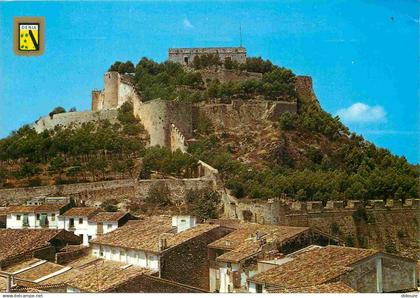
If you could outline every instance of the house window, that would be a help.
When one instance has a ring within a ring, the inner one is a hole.
[[[100,249],[99,254],[102,258],[104,255],[104,253],[102,249]]]
[[[92,237],[90,234],[88,237],[88,241],[89,241],[93,238]]]
[[[183,219],[182,218],[181,223],[186,223],[186,221],[187,220]]]
[[[40,220],[40,214],[36,214],[36,220]]]
[[[83,224],[83,218],[79,218],[79,224]]]
[[[24,214],[23,217],[23,221],[22,225],[25,227],[28,227],[29,225],[29,223],[28,214]]]
[[[70,218],[69,221],[69,226],[70,228],[74,228],[74,218]]]
[[[258,293],[262,293],[263,292],[262,289],[262,285],[260,284],[256,284],[256,292]]]
[[[107,224],[107,228],[110,229],[112,228],[112,224]]]
[[[55,221],[55,213],[52,213],[51,216],[51,221]]]
[[[16,215],[16,220],[19,221],[21,220],[21,215]]]

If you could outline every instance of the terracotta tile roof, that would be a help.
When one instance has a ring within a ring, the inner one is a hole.
[[[330,281],[347,272],[352,270],[351,265],[357,262],[379,253],[377,250],[369,249],[363,249],[335,246],[328,246],[315,248],[295,255],[293,260],[261,273],[257,274],[248,280],[258,283],[279,288],[298,288],[316,286]]]
[[[73,207],[62,214],[62,216],[73,217],[78,217],[76,216],[83,217],[87,217],[89,218],[93,216],[100,211],[98,208],[92,207]]]
[[[154,271],[136,266],[132,266],[125,268],[126,264],[118,262],[105,260],[100,261],[95,263],[82,269],[78,275],[66,282],[70,286],[81,290],[85,292],[105,292],[122,283],[127,281],[133,277],[145,274],[148,275],[155,273]]]
[[[7,213],[26,213],[45,212],[49,212],[60,211],[68,204],[43,204],[41,205],[15,205],[7,207]]]
[[[98,212],[98,213],[92,216],[89,220],[89,221],[94,222],[113,222],[118,221],[126,215],[129,213],[119,212]]]
[[[65,284],[75,288],[77,288],[85,292],[104,292],[121,283],[128,280],[133,277],[143,274],[147,274],[149,275],[157,272],[136,266],[131,266],[124,268],[127,264],[123,263],[96,258],[92,256],[85,256],[66,264],[66,267],[70,267],[73,268],[63,273],[42,281],[41,280],[40,285],[50,285]]]
[[[13,273],[24,268],[26,268],[41,261],[40,259],[36,258],[30,258],[32,259],[21,261],[23,262],[16,263],[9,266],[3,267],[2,270],[7,272],[9,273]]]
[[[167,240],[168,249],[169,248],[176,246],[187,240],[188,240],[219,226],[210,224],[201,224],[187,230],[174,234],[170,216],[153,216],[139,220],[128,221],[129,223],[111,232],[98,237],[94,239],[89,243],[94,244],[98,244],[145,251],[157,253],[159,252],[159,239],[163,234]]]
[[[49,212],[60,211],[65,207],[68,205],[66,204],[44,204],[36,206],[35,212]]]
[[[57,264],[49,262],[46,262],[38,266],[32,268],[16,275],[15,276],[16,278],[34,281],[38,279],[58,271],[66,267],[63,266],[58,264]]]
[[[92,256],[83,256],[65,265],[61,265],[50,262],[46,262],[37,266],[15,275],[16,279],[15,281],[20,285],[22,289],[44,289],[70,286],[81,290],[85,292],[104,292],[119,284],[128,280],[133,277],[143,274],[151,275],[157,272],[136,266],[125,267],[128,265],[123,263],[96,258]],[[34,262],[36,262],[40,260],[35,258],[6,268],[14,270],[24,268]],[[6,290],[6,279],[0,277],[0,291]],[[53,273],[57,274],[47,279],[36,282],[39,278],[44,278]],[[68,270],[58,272],[63,269]]]
[[[342,282],[338,282],[329,283],[313,286],[306,287],[287,289],[269,288],[266,290],[270,293],[356,293],[358,292],[346,284]]]
[[[239,246],[232,250],[227,252],[216,258],[216,261],[223,262],[227,262],[238,263],[243,260],[251,257],[255,255],[259,252],[260,246],[260,245],[259,241],[243,241],[245,242],[239,245]]]
[[[215,241],[208,245],[209,248],[226,250],[229,251],[215,259],[218,261],[227,262],[232,262],[236,263],[242,260],[250,257],[256,254],[260,247],[259,241],[255,239],[256,232],[268,243],[280,243],[289,239],[290,239],[310,230],[308,227],[295,227],[285,226],[265,225],[250,223],[244,223],[241,227],[222,238]]]
[[[265,225],[258,224],[252,223],[244,223],[241,227],[229,234],[224,237],[213,242],[208,247],[212,248],[228,250],[232,250],[242,244],[245,240],[253,238],[251,236],[252,234],[254,237],[257,231],[261,236],[269,236],[270,238],[274,238],[279,241],[283,241],[288,239],[302,232],[310,230],[310,227],[295,227],[287,226]]]
[[[15,205],[7,207],[7,213],[30,213],[35,212],[35,211],[38,206],[18,205]]]
[[[57,238],[63,239],[75,244],[78,242],[80,243],[80,238],[72,233],[61,229],[0,229],[0,262],[11,257],[37,249],[49,246],[52,239]]]

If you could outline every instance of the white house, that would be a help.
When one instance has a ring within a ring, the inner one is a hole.
[[[247,280],[256,274],[273,266],[272,263],[282,262],[286,260],[281,254],[292,252],[300,249],[312,243],[318,243],[322,244],[335,243],[337,240],[312,229],[308,227],[299,227],[268,225],[263,225],[255,223],[242,223],[232,228],[236,229],[227,235],[213,242],[208,245],[210,266],[209,269],[209,276],[210,292],[219,292],[223,293],[240,292],[248,292],[248,287]]]
[[[44,204],[42,205],[25,205],[11,206],[7,208],[6,228],[14,229],[20,229],[24,228],[35,229],[43,228],[58,229],[58,216],[66,210],[68,204]]]
[[[385,253],[372,249],[364,249],[329,245],[325,247],[314,246],[310,249],[304,249],[299,252],[288,255],[289,260],[263,272],[259,273],[248,279],[250,293],[262,293],[266,292],[283,293],[340,292],[380,293],[389,292],[408,292],[416,289],[416,261],[408,258]]]
[[[83,245],[88,246],[90,240],[94,239],[99,235],[108,233],[116,229],[127,221],[129,217],[129,213],[117,212],[101,212],[101,210],[93,207],[76,207],[70,209],[61,215],[58,222],[59,227],[73,232],[77,235],[83,237]]]
[[[161,253],[170,247],[172,248],[190,239],[195,236],[199,235],[216,227],[215,225],[196,225],[196,220],[187,216],[176,218],[171,218],[167,216],[153,216],[142,220],[136,220],[130,221],[125,225],[112,232],[91,241],[92,255],[109,260],[118,261],[148,269],[155,270],[160,270],[160,263]],[[172,225],[172,223],[177,224],[181,224],[181,227]]]

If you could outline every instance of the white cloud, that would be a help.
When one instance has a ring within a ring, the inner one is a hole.
[[[189,29],[194,28],[194,27],[190,21],[189,19],[185,18],[184,17],[183,24],[184,28]]]
[[[363,103],[357,102],[349,107],[338,110],[337,114],[344,122],[349,123],[377,123],[386,121],[386,113],[383,107],[378,105],[374,106],[370,106]]]

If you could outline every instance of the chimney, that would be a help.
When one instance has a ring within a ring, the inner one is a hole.
[[[196,218],[195,216],[187,215],[175,215],[173,216],[172,217],[172,226],[176,228],[176,233],[178,233],[193,227],[196,225]]]
[[[6,292],[10,293],[13,286],[14,280],[14,279],[12,274],[7,274],[6,283]]]
[[[162,251],[166,249],[167,247],[167,240],[164,236],[160,236],[159,239],[159,251]]]

